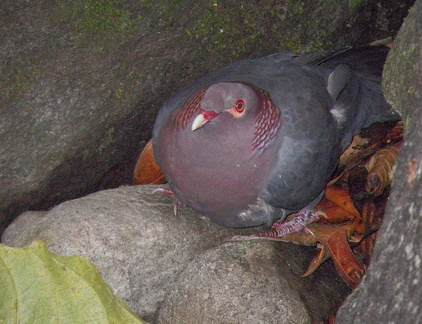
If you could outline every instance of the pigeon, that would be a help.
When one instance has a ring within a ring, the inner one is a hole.
[[[162,170],[174,195],[184,204],[221,225],[234,228],[252,227],[284,220],[287,215],[304,210],[312,210],[323,197],[325,187],[336,168],[340,155],[350,144],[354,135],[374,123],[401,119],[385,100],[380,86],[383,65],[389,48],[368,46],[360,48],[348,48],[301,56],[294,53],[279,53],[255,59],[244,60],[216,70],[188,86],[164,103],[158,114],[153,131],[153,148],[156,161]]]

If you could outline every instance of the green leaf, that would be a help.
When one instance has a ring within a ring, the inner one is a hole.
[[[144,323],[128,307],[125,303],[113,295],[112,288],[103,281],[97,268],[87,260],[77,256],[67,257],[50,253],[43,242],[35,241],[32,245],[26,248],[12,248],[0,244],[0,323],[117,323]]]

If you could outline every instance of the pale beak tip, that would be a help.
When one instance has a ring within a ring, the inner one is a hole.
[[[200,128],[205,125],[208,121],[205,119],[203,114],[199,114],[194,120],[192,124],[192,131],[194,131]]]

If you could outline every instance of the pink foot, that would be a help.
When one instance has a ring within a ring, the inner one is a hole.
[[[183,208],[184,204],[178,200],[175,194],[169,189],[157,188],[159,189],[154,189],[152,192],[152,194],[160,193],[161,194],[168,197],[173,198],[173,211],[175,216],[177,216],[180,209]]]
[[[273,231],[261,233],[257,233],[250,236],[235,236],[228,240],[231,241],[245,241],[258,239],[269,240],[279,240],[283,237],[289,234],[301,231],[305,231],[312,235],[313,234],[306,226],[315,221],[319,219],[321,216],[326,217],[325,213],[319,211],[317,212],[307,209],[303,209],[298,212],[296,217],[293,220],[286,222],[277,221],[272,225]]]
[[[307,209],[303,209],[298,212],[296,217],[290,221],[286,222],[282,222],[278,221],[273,224],[272,227],[274,231],[264,233],[260,233],[254,234],[258,237],[282,237],[286,235],[304,230],[313,235],[306,227],[308,225],[316,221],[322,216],[326,217],[325,213],[319,211],[317,212]]]

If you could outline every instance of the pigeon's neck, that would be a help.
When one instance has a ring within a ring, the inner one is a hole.
[[[267,92],[259,88],[255,88],[259,98],[260,104],[260,110],[256,116],[255,125],[255,131],[253,143],[253,149],[261,152],[267,148],[271,143],[281,125],[281,110],[276,106],[275,106]]]

